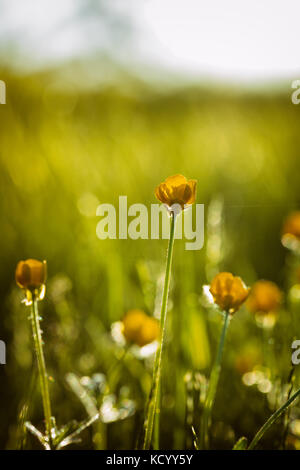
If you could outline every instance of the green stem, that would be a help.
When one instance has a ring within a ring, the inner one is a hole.
[[[160,419],[161,409],[160,411],[161,405],[161,382],[160,380],[159,385],[157,399],[156,413],[154,422],[153,439],[153,450],[159,450],[160,446]]]
[[[171,214],[171,222],[170,237],[168,246],[166,268],[163,292],[162,300],[160,324],[160,339],[155,359],[152,383],[147,411],[147,415],[144,426],[145,428],[145,434],[143,446],[144,451],[150,449],[151,442],[155,417],[157,410],[158,394],[161,371],[162,353],[165,334],[165,330],[167,311],[168,295],[169,289],[172,258],[174,242],[176,217],[173,211]]]
[[[50,447],[51,447],[51,408],[47,374],[43,350],[42,340],[42,336],[40,326],[38,310],[37,300],[34,294],[32,295],[31,314],[31,319],[33,334],[34,343],[38,366],[40,384],[43,404],[44,413],[46,428],[46,433]]]
[[[226,333],[229,322],[229,314],[227,311],[225,314],[223,326],[219,343],[218,348],[217,355],[213,367],[210,378],[209,385],[205,402],[204,407],[202,421],[201,426],[200,441],[200,445],[202,449],[207,448],[209,443],[209,431],[211,416],[212,409],[214,404],[221,368],[221,364],[224,345]]]
[[[275,411],[265,423],[259,430],[256,434],[251,442],[248,447],[248,450],[253,450],[265,433],[272,425],[288,408],[300,394],[300,387],[295,393],[295,394],[290,397],[279,409]]]

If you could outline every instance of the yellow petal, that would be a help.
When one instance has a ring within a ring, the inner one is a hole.
[[[223,310],[233,313],[237,310],[246,299],[249,293],[249,289],[245,285],[240,277],[234,276],[230,273],[226,272],[223,272],[216,275],[212,281],[210,287],[210,291],[213,297],[216,304]]]
[[[172,186],[174,187],[182,185],[187,183],[187,178],[180,174],[178,174],[167,177],[165,180],[165,182],[168,186]]]
[[[191,190],[191,195],[189,199],[187,200],[186,204],[193,204],[195,202],[196,196],[196,192],[197,180],[196,180],[193,179],[188,181],[188,184]]]

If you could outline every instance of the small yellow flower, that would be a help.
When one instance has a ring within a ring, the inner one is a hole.
[[[300,211],[294,211],[288,215],[284,222],[282,230],[282,244],[287,248],[294,250],[298,250],[300,246]]]
[[[263,314],[268,314],[272,312],[276,312],[280,307],[282,299],[282,293],[276,284],[270,281],[264,280],[260,280],[255,283],[252,288],[249,297],[247,301],[247,306],[252,313]]]
[[[145,320],[146,315],[142,310],[136,309],[132,309],[127,312],[124,317],[122,321],[123,325],[123,333],[125,337],[128,342],[134,342],[142,325]]]
[[[170,208],[173,204],[179,204],[183,210],[185,205],[189,205],[195,203],[196,192],[196,188],[197,180],[188,180],[182,175],[178,174],[173,176],[168,177],[165,181],[158,185],[155,191],[155,195],[158,200],[165,204]]]
[[[247,298],[249,294],[249,289],[245,285],[240,277],[234,276],[228,272],[221,272],[215,276],[211,283],[210,288],[210,293],[212,294],[214,301],[221,309],[231,314],[235,313]]]
[[[141,347],[147,344],[149,344],[158,339],[160,331],[159,324],[157,320],[151,317],[147,317],[144,322],[139,331],[139,334],[137,338],[136,343]]]
[[[284,223],[282,231],[282,234],[289,234],[295,236],[295,237],[300,239],[300,211],[294,211],[287,217]]]
[[[123,324],[123,334],[127,342],[136,344],[140,347],[144,346],[150,343],[159,338],[160,329],[159,328],[159,324],[157,320],[147,315],[141,310],[137,309],[133,309],[128,311],[124,317],[122,322]]]
[[[29,259],[25,261],[20,261],[17,266],[15,275],[16,281],[19,287],[26,289],[35,289],[40,287],[45,284],[47,273],[47,266],[46,261],[42,262],[34,259]]]
[[[15,273],[15,277],[17,285],[22,288],[26,291],[27,302],[28,306],[32,300],[33,293],[39,301],[44,297],[45,291],[45,285],[47,274],[47,265],[46,260],[42,262],[34,259],[29,259],[25,261],[20,261],[17,265]]]

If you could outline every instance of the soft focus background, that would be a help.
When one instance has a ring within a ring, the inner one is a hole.
[[[300,207],[299,181],[300,107],[291,103],[291,82],[300,77],[299,52],[299,2],[287,1],[280,7],[272,2],[206,1],[200,7],[196,1],[92,1],[0,0],[0,79],[7,83],[7,104],[0,106],[0,219],[1,235],[0,294],[0,338],[7,344],[7,364],[0,366],[0,448],[40,448],[31,435],[24,444],[20,431],[23,415],[42,430],[42,406],[34,372],[35,368],[27,308],[21,303],[22,293],[14,284],[14,270],[19,259],[47,259],[49,273],[46,298],[40,305],[53,408],[59,426],[72,419],[81,420],[87,416],[84,405],[73,390],[82,387],[101,402],[104,380],[110,382],[110,401],[107,405],[106,422],[85,431],[77,448],[133,449],[141,431],[145,403],[151,382],[151,356],[133,347],[121,361],[123,348],[113,327],[128,309],[141,308],[151,315],[158,315],[167,242],[163,240],[99,240],[96,235],[96,207],[101,203],[117,204],[119,195],[128,195],[128,203],[155,203],[154,188],[169,175],[181,173],[198,181],[197,203],[205,203],[205,245],[201,251],[185,251],[183,241],[176,241],[170,299],[166,357],[163,370],[161,428],[161,448],[193,448],[191,426],[198,427],[202,399],[220,331],[222,317],[206,304],[201,290],[220,269],[240,275],[249,286],[262,277],[276,282],[285,293],[285,301],[274,329],[260,329],[245,307],[233,318],[228,334],[222,374],[213,415],[212,448],[231,448],[239,436],[251,437],[286,397],[291,369],[291,343],[300,333],[300,298],[295,275],[296,260],[280,243],[282,221],[289,212]],[[262,440],[261,448],[300,447],[300,408],[294,407],[288,432],[280,420]],[[115,363],[113,379],[109,372]]]

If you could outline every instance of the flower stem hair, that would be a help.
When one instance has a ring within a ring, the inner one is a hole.
[[[50,397],[48,383],[48,376],[46,371],[46,367],[43,350],[43,346],[38,309],[38,303],[37,299],[33,293],[33,295],[31,306],[31,320],[33,335],[34,343],[38,366],[39,376],[43,405],[45,421],[46,429],[46,433],[50,447],[51,447],[51,430],[52,426],[51,422],[52,420]]]

